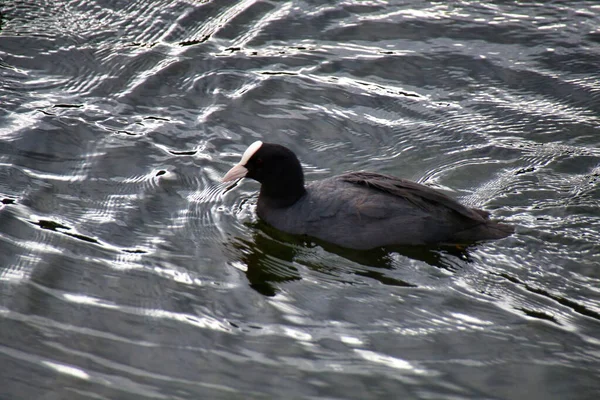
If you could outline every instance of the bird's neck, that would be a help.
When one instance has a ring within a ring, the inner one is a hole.
[[[274,208],[284,208],[289,207],[296,203],[306,192],[303,177],[300,179],[295,179],[275,182],[271,183],[265,182],[261,186],[259,197],[259,202],[266,206]]]

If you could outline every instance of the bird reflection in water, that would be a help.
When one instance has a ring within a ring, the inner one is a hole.
[[[399,246],[366,250],[358,250],[343,248],[321,240],[301,235],[292,235],[278,230],[259,220],[259,221],[246,224],[253,233],[251,237],[236,237],[226,245],[231,251],[231,261],[242,263],[246,269],[245,273],[251,287],[265,296],[276,296],[280,284],[301,280],[302,276],[297,266],[299,262],[311,270],[340,276],[349,271],[345,267],[342,272],[334,262],[327,266],[322,257],[314,256],[318,248],[344,258],[356,264],[349,272],[354,275],[373,279],[385,285],[409,288],[417,287],[416,284],[390,276],[389,271],[400,268],[402,264],[398,259],[406,258],[422,262],[450,273],[454,273],[471,261],[469,251],[474,247],[440,246]]]

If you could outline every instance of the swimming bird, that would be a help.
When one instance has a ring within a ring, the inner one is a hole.
[[[491,221],[489,212],[465,206],[438,190],[409,180],[371,172],[351,172],[305,184],[302,167],[296,155],[290,149],[278,144],[255,141],[244,153],[240,162],[228,171],[222,180],[227,182],[245,178],[254,179],[261,184],[256,210],[259,217],[277,229],[292,234],[307,235],[342,247],[361,250],[398,245],[466,245],[478,242],[503,238],[515,232],[512,226]]]

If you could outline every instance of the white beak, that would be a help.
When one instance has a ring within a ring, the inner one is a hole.
[[[222,178],[222,182],[227,182],[231,181],[245,177],[248,171],[244,166],[249,160],[259,149],[263,143],[260,141],[255,141],[257,142],[252,143],[244,153],[240,162],[228,171],[224,177]]]
[[[222,182],[227,182],[235,180],[242,178],[246,175],[248,171],[243,165],[239,164],[237,164],[227,172],[225,176],[222,178]]]

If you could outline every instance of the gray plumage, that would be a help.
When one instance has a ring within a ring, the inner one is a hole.
[[[302,168],[295,154],[285,147],[275,144],[256,142],[244,154],[242,162],[231,169],[224,178],[224,182],[245,176],[259,181],[261,185],[257,208],[259,217],[277,229],[288,233],[308,235],[346,248],[363,249],[399,245],[471,244],[476,242],[503,238],[515,232],[512,226],[490,221],[488,212],[467,207],[439,191],[418,183],[390,176],[367,172],[352,172],[304,185]]]
[[[380,174],[364,172],[352,172],[346,174],[310,183],[306,188],[306,194],[290,207],[280,208],[270,207],[268,199],[259,198],[257,209],[258,216],[279,230],[294,234],[305,234],[344,247],[356,249],[369,249],[377,247],[397,245],[450,244],[466,244],[506,237],[514,231],[512,227],[489,220],[489,213],[464,206],[439,191],[414,182]]]

